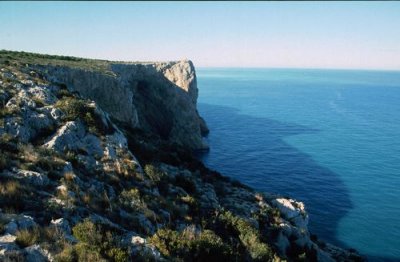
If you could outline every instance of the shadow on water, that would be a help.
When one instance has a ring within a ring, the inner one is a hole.
[[[304,202],[310,216],[309,230],[321,239],[344,248],[351,248],[337,238],[337,232],[340,221],[353,207],[348,190],[338,174],[319,164],[309,155],[285,142],[286,137],[298,135],[310,135],[317,137],[320,131],[301,125],[282,122],[266,118],[251,116],[239,113],[237,109],[230,107],[199,103],[198,108],[208,125],[210,132],[207,138],[210,145],[210,151],[199,156],[207,166],[220,172],[224,175],[230,176],[260,191],[269,192],[291,197]],[[368,256],[368,254],[361,254],[367,256],[369,261],[398,261],[400,260],[382,256]]]
[[[310,230],[322,239],[344,247],[347,247],[336,238],[336,232],[339,222],[352,207],[348,191],[338,175],[327,168],[320,165],[310,156],[285,142],[284,138],[289,136],[309,134],[318,135],[318,130],[295,124],[285,123],[269,119],[240,114],[235,108],[200,103],[198,106],[200,113],[205,119],[210,129],[210,133],[207,138],[211,148],[210,152],[199,156],[208,166],[219,171],[225,175],[233,177],[261,191],[277,193],[295,198],[304,202],[310,215]]]

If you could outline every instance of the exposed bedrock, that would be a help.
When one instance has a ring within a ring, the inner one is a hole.
[[[208,148],[201,137],[209,131],[205,122],[199,115],[196,108],[198,92],[195,69],[192,62],[188,60],[172,62],[142,63],[110,63],[111,72],[92,71],[64,66],[45,66],[45,70],[48,80],[61,84],[65,84],[69,90],[77,92],[82,96],[93,100],[114,119],[133,128],[137,128],[154,133],[167,140],[193,150]]]

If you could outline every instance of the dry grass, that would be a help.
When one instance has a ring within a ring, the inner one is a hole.
[[[75,175],[73,172],[67,172],[64,174],[64,178],[67,183],[72,183],[74,181]]]
[[[11,180],[0,184],[0,196],[3,197],[13,198],[20,195],[21,193],[21,188],[22,188],[19,182],[17,181]]]
[[[35,148],[30,144],[19,144],[18,147],[19,150],[21,155],[21,158],[28,162],[35,163],[37,162],[40,156],[39,155],[35,150]]]
[[[36,227],[32,229],[27,229],[18,231],[16,234],[16,243],[20,246],[24,248],[32,245],[36,243],[37,243],[40,238],[40,232],[39,228]]]

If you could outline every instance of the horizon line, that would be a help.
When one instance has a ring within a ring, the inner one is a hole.
[[[280,67],[281,66],[195,66],[196,69],[268,69],[277,70],[281,69],[292,70],[334,70],[339,71],[337,70],[347,71],[376,71],[395,72],[399,72],[400,74],[400,69],[393,69],[371,68],[350,68],[342,67],[344,68],[324,67],[292,67],[288,66],[288,67],[284,66]]]
[[[200,68],[217,69],[270,69],[274,70],[278,69],[295,70],[331,70],[354,71],[373,71],[396,72],[400,72],[400,68],[395,69],[391,68],[364,68],[342,67],[302,67],[280,66],[226,66],[196,66],[192,59],[188,58],[175,59],[171,60],[158,60],[154,61],[150,60],[143,61],[137,60],[116,60],[107,58],[103,58],[83,56],[66,54],[56,54],[46,53],[35,51],[14,50],[2,48],[1,47],[0,51],[28,53],[40,55],[59,56],[65,56],[77,58],[81,59],[96,60],[101,60],[111,62],[134,63],[152,63],[163,62],[180,61],[187,60],[191,61],[194,65],[196,69]]]

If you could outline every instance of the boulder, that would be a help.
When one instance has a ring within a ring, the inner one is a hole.
[[[56,99],[57,99],[53,94],[50,89],[46,86],[32,86],[27,90],[30,95],[36,99],[41,101],[47,104],[51,104],[55,103]]]
[[[152,245],[148,244],[146,239],[140,236],[133,232],[127,232],[122,239],[122,243],[130,247],[132,257],[136,257],[139,255],[147,257],[151,257],[156,261],[160,261],[162,258],[160,252]]]
[[[48,251],[42,248],[38,245],[34,245],[24,248],[25,257],[25,261],[28,262],[44,262],[51,261],[55,260],[53,258]]]
[[[297,227],[306,231],[308,231],[307,227],[309,218],[307,213],[305,210],[304,204],[301,202],[296,201],[292,199],[280,198],[276,198],[278,199],[272,200],[273,207],[274,205],[281,213],[285,218],[291,222]]]
[[[16,169],[14,168],[12,172],[11,172],[7,174],[16,178],[25,180],[28,183],[35,186],[47,186],[50,182],[49,178],[44,174],[42,174],[38,172],[27,170]]]
[[[13,256],[17,256],[19,252],[20,248],[16,245],[15,240],[16,242],[16,236],[12,235],[7,233],[6,235],[0,236],[0,260],[7,258],[11,258]],[[18,257],[22,257],[21,255]]]
[[[18,138],[22,142],[26,143],[32,140],[38,135],[44,131],[50,130],[53,126],[54,122],[47,114],[42,113],[38,113],[35,111],[27,109],[21,112],[21,117],[11,117],[5,118],[5,131],[14,137]]]
[[[16,234],[16,232],[20,230],[29,229],[34,227],[38,225],[36,223],[34,220],[31,216],[23,215],[12,215],[11,221],[7,224],[5,226],[5,230],[4,230],[6,234],[10,234],[12,235]]]
[[[85,128],[81,122],[82,121],[69,121],[62,126],[44,145],[44,147],[53,149],[60,152],[63,152],[67,150],[75,151],[82,150],[86,152],[90,156],[97,156],[101,157],[103,154],[103,150],[100,139],[92,134],[86,133]]]

